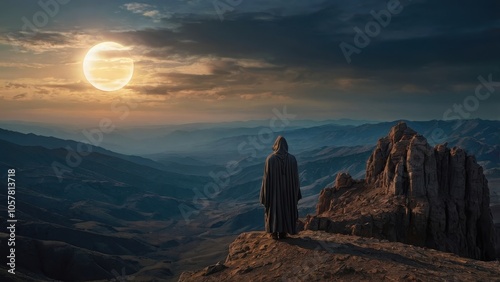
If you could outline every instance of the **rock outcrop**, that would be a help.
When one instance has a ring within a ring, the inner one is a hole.
[[[392,128],[388,136],[380,139],[375,149],[367,162],[366,179],[360,181],[352,180],[348,174],[343,173],[338,175],[334,187],[325,189],[321,192],[317,208],[317,215],[308,217],[305,227],[307,229],[380,238],[451,252],[466,257],[492,261],[495,257],[495,231],[491,214],[488,184],[481,166],[477,163],[475,158],[459,148],[448,148],[446,144],[431,147],[425,138],[401,122]]]
[[[486,262],[462,258],[455,255],[385,240],[313,231],[308,230],[283,240],[274,240],[263,232],[253,232],[240,234],[238,238],[229,246],[229,253],[225,262],[216,272],[207,272],[207,268],[191,272],[184,272],[178,280],[183,282],[192,281],[500,281],[500,261]]]

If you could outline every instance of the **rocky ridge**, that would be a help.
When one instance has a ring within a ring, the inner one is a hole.
[[[425,138],[401,122],[392,128],[388,136],[380,139],[375,149],[367,162],[366,180],[354,180],[346,173],[338,173],[334,187],[323,189],[320,195],[316,215],[307,217],[305,228],[311,230],[323,230],[329,232],[380,238],[454,253],[464,257],[485,260],[495,260],[495,232],[490,208],[488,182],[474,156],[468,155],[462,148],[448,148],[446,143],[432,148]]]
[[[283,240],[273,240],[264,232],[256,232],[242,233],[229,247],[229,253],[225,262],[216,264],[197,271],[184,272],[178,280],[183,282],[192,281],[500,281],[500,262],[487,262],[464,258],[451,254],[404,244],[371,238],[314,231],[307,230]]]
[[[401,122],[391,129],[389,136],[381,138],[367,162],[366,179],[355,180],[347,173],[338,173],[333,187],[323,189],[320,194],[316,215],[307,217],[300,225],[306,229],[284,240],[274,240],[264,232],[242,233],[229,247],[229,253],[226,260],[197,271],[182,273],[180,281],[361,281],[500,281],[500,261],[479,261],[495,259],[495,231],[489,204],[489,193],[488,184],[481,167],[474,158],[459,148],[448,148],[446,144],[431,147],[425,138]]]

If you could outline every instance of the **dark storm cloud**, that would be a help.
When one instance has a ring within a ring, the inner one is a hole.
[[[213,55],[221,57],[244,58],[264,58],[272,64],[322,69],[326,68],[331,69],[348,67],[339,46],[340,42],[345,41],[352,44],[355,33],[352,28],[356,26],[363,28],[366,23],[373,19],[369,13],[371,9],[365,5],[361,10],[347,10],[339,4],[332,5],[314,13],[296,15],[285,17],[274,17],[270,20],[259,20],[258,14],[249,13],[235,14],[223,21],[209,18],[196,20],[176,19],[181,26],[177,30],[155,29],[133,31],[123,34],[136,43],[155,48],[170,46],[176,54],[190,55]],[[353,60],[356,70],[377,67],[384,69],[414,68],[432,64],[454,64],[487,63],[500,57],[499,16],[500,4],[492,1],[483,3],[441,1],[439,2],[411,3],[398,15],[394,15],[391,23]],[[173,53],[171,48],[165,52],[165,57]],[[383,5],[374,5],[372,9],[383,8]],[[154,56],[162,56],[157,51]]]
[[[283,16],[279,10],[273,10],[250,13],[238,10],[225,16],[224,22],[208,16],[182,17],[170,19],[179,26],[175,29],[150,29],[125,32],[119,35],[132,43],[153,48],[146,56],[165,59],[173,57],[208,56],[241,59],[260,59],[272,64],[275,68],[250,70],[239,67],[235,62],[221,62],[213,65],[211,76],[179,75],[173,79],[179,84],[165,93],[191,87],[201,90],[215,89],[219,86],[231,88],[260,85],[275,80],[286,81],[290,87],[288,96],[303,100],[306,90],[308,99],[328,102],[341,101],[348,103],[391,103],[395,105],[416,104],[434,104],[436,108],[447,108],[449,104],[462,99],[464,94],[472,94],[479,75],[497,71],[500,76],[500,25],[499,19],[500,3],[492,1],[477,2],[453,1],[425,1],[400,1],[404,9],[398,14],[392,16],[391,23],[379,33],[361,53],[353,55],[351,64],[347,63],[339,46],[343,41],[353,44],[355,34],[353,27],[364,29],[365,23],[374,20],[370,12],[388,8],[385,2],[375,1],[330,4],[314,11]],[[310,90],[300,87],[305,84],[309,85]],[[495,103],[498,99],[493,97],[490,102]]]

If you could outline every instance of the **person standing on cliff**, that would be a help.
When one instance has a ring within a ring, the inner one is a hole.
[[[284,137],[278,136],[273,146],[273,152],[266,159],[264,172],[260,194],[260,203],[264,205],[265,209],[265,228],[267,233],[271,233],[272,239],[283,239],[287,237],[287,233],[292,235],[297,233],[296,229],[298,217],[298,210],[297,206],[298,202],[302,197],[300,187],[297,162],[294,156],[288,153],[288,144]]]

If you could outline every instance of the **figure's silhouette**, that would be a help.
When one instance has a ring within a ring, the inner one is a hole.
[[[288,153],[288,145],[284,137],[278,136],[273,146],[273,153],[268,156],[266,160],[260,195],[260,203],[265,206],[265,226],[266,232],[271,233],[274,239],[282,238],[286,238],[287,234],[296,234],[296,226],[298,218],[298,212],[297,205],[302,196],[301,196],[297,162],[294,156]]]

